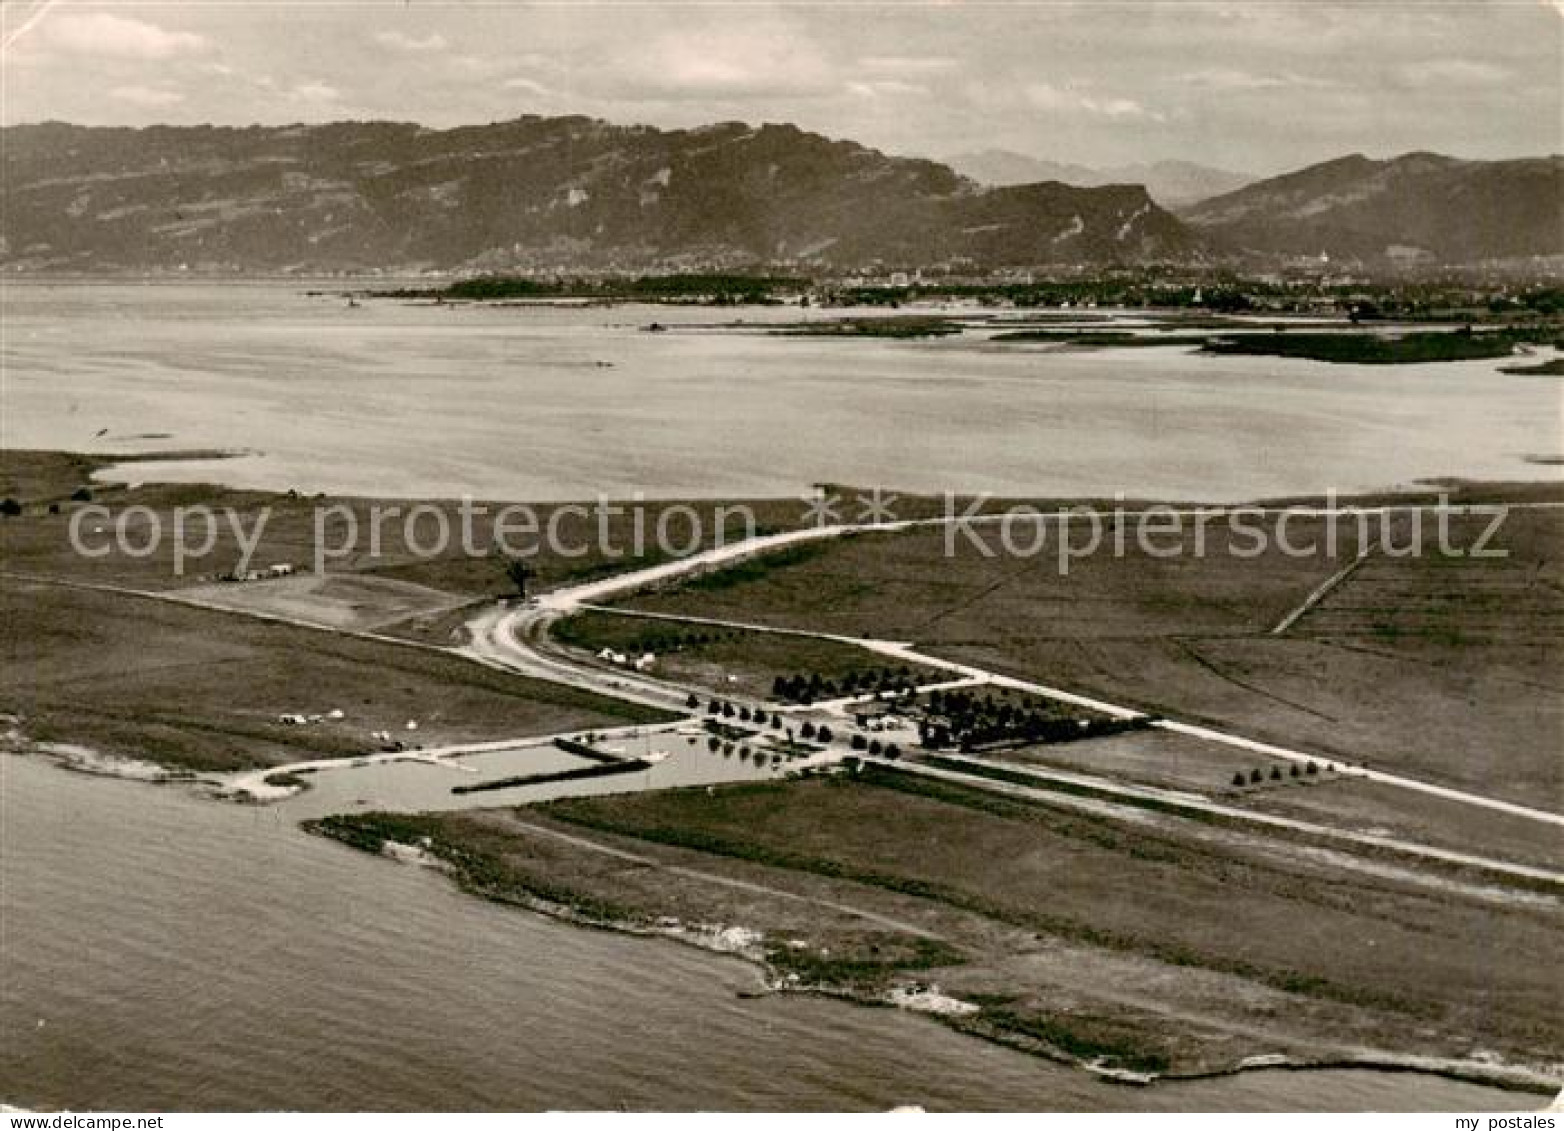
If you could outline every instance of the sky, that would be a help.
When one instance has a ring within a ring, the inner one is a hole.
[[[0,123],[59,120],[88,124],[272,124],[386,118],[444,128],[538,114],[584,114],[617,122],[683,128],[717,121],[788,122],[899,154],[939,157],[990,147],[1101,167],[1176,157],[1245,173],[1268,174],[1355,151],[1378,157],[1422,149],[1481,159],[1564,151],[1564,0],[1477,0],[1339,4],[1286,0],[1086,2],[590,3],[539,3],[412,0],[0,0]]]

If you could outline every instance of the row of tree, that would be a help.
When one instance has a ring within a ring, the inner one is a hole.
[[[899,668],[862,669],[850,671],[837,678],[827,678],[818,672],[786,676],[780,675],[773,681],[772,696],[782,701],[808,705],[816,701],[890,692],[909,695],[916,687],[911,668],[904,665]]]
[[[780,713],[768,712],[764,709],[734,704],[728,701],[714,698],[706,704],[706,711],[709,716],[736,720],[760,726],[770,725],[774,729],[781,729],[783,725],[783,717]],[[686,701],[686,706],[692,711],[701,709],[701,702],[698,696],[691,692]]]
[[[882,744],[880,740],[867,738],[862,734],[855,733],[850,740],[850,746],[855,750],[862,750],[872,755],[882,755],[890,759],[900,758],[902,751],[896,743],[888,743]]]
[[[784,729],[784,716],[779,712],[769,712],[762,708],[752,708],[713,697],[706,706],[707,714],[714,718],[720,717],[758,726],[769,726],[775,730]],[[834,740],[835,736],[829,725],[806,720],[799,726],[798,735],[804,739],[828,743]],[[693,692],[686,700],[686,706],[692,710],[699,710],[702,702]],[[789,739],[793,739],[793,732],[790,727],[786,732]]]
[[[1234,773],[1231,783],[1234,788],[1241,788],[1247,785],[1257,785],[1269,780],[1273,782],[1280,782],[1289,777],[1293,779],[1320,775],[1321,767],[1311,759],[1303,766],[1293,762],[1285,775],[1281,767],[1273,765],[1268,774],[1260,768],[1252,768],[1247,774],[1241,770]],[[1334,763],[1328,763],[1325,768],[1326,773],[1335,773],[1337,769]]]
[[[757,765],[763,764],[769,758],[772,765],[780,764],[785,758],[799,757],[797,753],[767,752],[763,750],[756,750],[746,744],[741,744],[712,735],[707,741],[707,749],[713,753],[720,753],[725,757],[730,757],[736,754],[743,762],[753,758]]]

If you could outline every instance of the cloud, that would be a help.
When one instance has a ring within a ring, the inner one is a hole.
[[[449,45],[445,37],[435,32],[421,38],[394,30],[377,32],[374,38],[379,44],[391,50],[407,54],[432,54],[446,51]]]
[[[1399,69],[1398,76],[1405,85],[1412,87],[1428,87],[1445,85],[1466,87],[1491,86],[1511,81],[1514,74],[1507,68],[1496,64],[1448,56],[1410,64]]]
[[[1183,73],[1174,77],[1176,83],[1195,89],[1220,93],[1240,94],[1290,90],[1328,90],[1339,85],[1324,79],[1302,75],[1290,70],[1261,73],[1218,66]]]
[[[949,56],[870,55],[861,57],[857,60],[858,66],[865,70],[884,73],[920,75],[955,70],[959,65],[959,60]]]
[[[878,79],[874,80],[851,81],[846,84],[848,92],[857,96],[871,98],[926,95],[930,92],[926,86],[893,79]]]
[[[1230,68],[1214,67],[1179,75],[1176,80],[1188,86],[1217,91],[1250,91],[1275,89],[1287,86],[1287,82],[1273,75],[1262,75]]]
[[[841,88],[833,69],[807,40],[784,29],[759,26],[744,30],[710,29],[661,35],[620,53],[615,65],[603,71],[614,76],[614,85],[623,95],[660,98],[691,99],[712,98],[725,99],[830,93]]]
[[[528,3],[301,0],[277,20],[275,5],[216,0],[0,0],[0,32],[16,41],[5,51],[5,120],[137,123],[193,119],[236,124],[359,117],[417,120],[438,128],[499,119],[525,108],[682,128],[720,120],[782,121],[908,155],[1002,146],[1097,166],[1182,157],[1273,172],[1354,149],[1379,155],[1423,148],[1487,158],[1557,149],[1560,12],[1541,0],[1360,4],[1339,0],[1167,0],[1155,3],[852,3],[702,2]],[[179,105],[142,105],[175,93],[186,95]],[[109,96],[121,84],[144,86],[146,92]]]
[[[186,99],[182,93],[164,88],[157,88],[131,84],[115,87],[108,92],[111,98],[140,107],[154,109],[168,107],[182,102]]]
[[[1037,109],[1066,113],[1082,113],[1112,120],[1138,120],[1161,122],[1165,120],[1161,113],[1148,109],[1139,101],[1123,97],[1098,98],[1067,88],[1061,88],[1048,83],[1032,83],[1025,88],[1025,99]]]
[[[167,31],[151,23],[107,13],[58,15],[43,24],[44,35],[51,46],[67,53],[144,60],[163,60],[204,51],[210,46],[205,38],[194,33]]]
[[[532,79],[518,76],[507,79],[501,84],[504,89],[524,91],[540,97],[550,97],[555,93],[544,85]]]
[[[287,92],[288,98],[292,101],[305,104],[320,105],[334,103],[342,97],[341,92],[336,88],[322,81],[315,80],[294,84]]]

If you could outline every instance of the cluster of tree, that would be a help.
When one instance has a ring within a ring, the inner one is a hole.
[[[1209,353],[1293,357],[1342,363],[1379,364],[1467,360],[1510,357],[1516,344],[1553,342],[1559,335],[1556,327],[1512,327],[1475,333],[1469,325],[1458,330],[1405,333],[1394,338],[1370,333],[1301,333],[1225,334],[1208,338],[1203,349]]]
[[[629,653],[646,652],[659,655],[679,652],[687,649],[704,647],[737,637],[739,632],[701,631],[681,632],[677,630],[665,631],[650,630],[636,637],[623,648]]]
[[[689,273],[591,279],[542,279],[504,276],[490,276],[461,280],[437,290],[409,289],[376,292],[376,297],[433,297],[440,300],[467,301],[515,300],[571,297],[620,298],[681,302],[705,302],[718,305],[778,302],[778,296],[805,292],[812,286],[811,279],[780,276],[712,273]]]
[[[968,751],[1001,745],[1059,742],[1109,735],[1149,726],[1152,719],[1083,718],[1058,713],[1055,705],[1038,700],[1017,702],[995,698],[991,693],[980,697],[967,690],[931,691],[924,716],[919,722],[920,743],[929,750],[953,748]]]
[[[817,672],[806,675],[779,676],[773,681],[772,696],[784,701],[807,705],[819,700],[860,695],[892,693],[909,695],[916,687],[911,669],[904,665],[899,668],[864,669],[851,671],[836,679],[826,678]]]
[[[946,318],[911,315],[842,319],[801,323],[779,329],[772,332],[784,336],[839,337],[865,337],[891,339],[911,339],[952,336],[962,333],[964,328],[961,323]]]
[[[816,292],[818,306],[876,306],[896,309],[908,303],[928,299],[969,299],[990,307],[1035,308],[1097,306],[1122,306],[1157,309],[1206,310],[1220,314],[1252,311],[1291,312],[1330,310],[1359,319],[1389,318],[1440,319],[1463,317],[1564,314],[1564,288],[1549,284],[1521,285],[1441,280],[1409,280],[1382,284],[1348,283],[1305,277],[1281,280],[1248,279],[1225,270],[1195,274],[1181,269],[1149,267],[1108,272],[1088,277],[1030,282],[966,282],[927,277],[904,286],[837,286]]]
[[[919,724],[920,741],[926,748],[935,750],[953,747],[967,752],[999,746],[1065,742],[1107,736],[1148,727],[1152,721],[1144,717],[1129,719],[1106,718],[1098,719],[1076,719],[1026,711],[1009,721],[966,719],[954,724],[924,719]]]
[[[16,517],[22,515],[24,511],[23,504],[13,497],[7,497],[0,501],[0,516],[9,517]],[[76,489],[70,496],[70,500],[74,502],[82,502],[91,501],[93,496],[90,489],[84,486]],[[59,502],[53,502],[48,505],[47,510],[50,515],[57,515],[62,511]]]
[[[561,620],[554,628],[554,635],[563,642],[594,651],[606,645],[634,656],[646,653],[663,655],[709,646],[740,637],[739,631],[681,631],[676,628],[650,628],[627,637],[601,633],[596,617],[608,614],[582,614]],[[529,573],[527,577],[536,578],[539,574]],[[519,559],[504,559],[508,562]]]
[[[950,281],[927,277],[903,286],[840,286],[817,293],[820,306],[880,306],[895,309],[914,301],[934,299],[968,299],[989,307],[1007,306],[1022,309],[1055,307],[1112,306],[1246,310],[1252,305],[1252,296],[1286,292],[1284,287],[1264,282],[1240,280],[1226,272],[1190,279],[1185,271],[1175,280],[1154,266],[1072,279],[1055,279],[1039,282],[992,282]]]
[[[769,758],[773,765],[779,764],[784,759],[784,754],[777,752],[768,753],[763,750],[757,750],[747,744],[740,743],[715,736],[710,736],[707,741],[707,748],[712,753],[720,753],[725,757],[730,757],[736,754],[742,760],[747,761],[752,759],[760,766]],[[789,753],[788,757],[797,756]]]
[[[893,760],[899,758],[902,752],[899,746],[894,743],[883,743],[878,739],[871,739],[862,734],[854,734],[850,741],[850,746],[855,750],[862,750],[872,755],[880,755]]]
[[[772,730],[783,731],[790,742],[794,739],[794,729],[785,726],[784,716],[779,712],[769,712],[763,708],[740,705],[718,698],[711,698],[704,707],[708,716],[708,728],[722,730],[724,726],[714,720],[728,719],[757,726],[769,726]],[[797,735],[803,739],[829,744],[837,737],[829,724],[804,720],[798,728]],[[701,710],[701,699],[692,692],[685,701],[689,710]],[[714,752],[724,739],[714,735],[708,742]]]
[[[693,273],[686,274],[643,276],[634,280],[611,283],[618,293],[643,298],[658,298],[678,300],[705,300],[720,304],[761,303],[775,301],[778,294],[798,294],[812,286],[809,279],[774,276],[757,276],[726,274]]]
[[[1320,766],[1312,760],[1301,766],[1294,762],[1285,774],[1280,766],[1273,765],[1268,773],[1260,768],[1253,768],[1246,774],[1242,771],[1235,771],[1231,781],[1232,787],[1241,788],[1247,785],[1257,785],[1269,780],[1273,782],[1281,782],[1287,777],[1294,779],[1317,776],[1321,771]],[[1337,772],[1334,762],[1326,765],[1325,770],[1330,773]]]

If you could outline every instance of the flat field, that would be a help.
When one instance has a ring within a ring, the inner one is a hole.
[[[240,617],[146,598],[10,580],[0,587],[4,656],[0,671],[0,708],[27,739],[84,745],[101,752],[198,770],[232,770],[321,757],[353,757],[381,748],[372,732],[389,730],[401,741],[432,746],[652,720],[657,713],[561,685],[514,676],[438,652]],[[324,715],[340,709],[345,717],[303,725],[282,724],[281,714]]]

